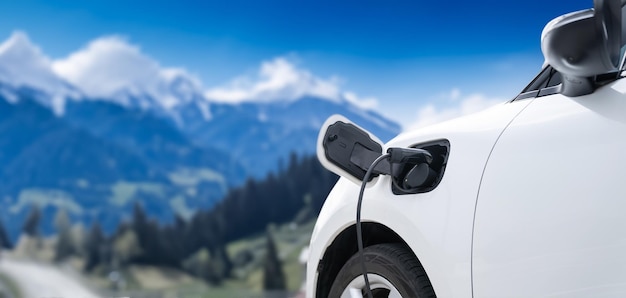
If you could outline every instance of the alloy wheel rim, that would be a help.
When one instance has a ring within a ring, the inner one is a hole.
[[[402,297],[398,289],[387,279],[380,275],[370,273],[367,275],[370,283],[370,287],[374,297],[402,298]],[[340,298],[346,298],[367,297],[364,295],[365,291],[365,283],[363,275],[359,275],[350,282],[343,291]]]

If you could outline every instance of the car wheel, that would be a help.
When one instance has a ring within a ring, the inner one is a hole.
[[[371,290],[374,297],[408,297],[427,298],[436,297],[431,284],[422,266],[409,249],[399,244],[379,244],[367,247],[363,250]],[[336,297],[347,298],[354,297],[353,294],[366,296],[365,283],[362,273],[359,254],[354,254],[340,270],[330,290],[329,297]]]

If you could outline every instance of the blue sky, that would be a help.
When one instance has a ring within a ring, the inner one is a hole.
[[[543,60],[540,50],[540,36],[543,26],[551,19],[562,14],[592,6],[594,1],[526,1],[513,3],[506,1],[410,1],[392,0],[328,1],[324,0],[208,1],[71,1],[65,0],[41,1],[0,1],[0,38],[5,39],[15,30],[22,30],[53,59],[63,58],[97,38],[110,35],[122,35],[163,66],[181,67],[198,76],[207,87],[225,84],[235,77],[255,71],[261,62],[278,57],[288,57],[299,66],[322,78],[338,76],[344,88],[365,97],[375,97],[383,113],[405,124],[410,123],[424,106],[428,105],[437,112],[455,108],[464,97],[477,96],[493,99],[507,99],[515,95],[538,71]]]

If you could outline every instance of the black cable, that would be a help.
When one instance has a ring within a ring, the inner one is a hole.
[[[366,291],[369,298],[373,298],[367,273],[363,251],[362,227],[361,226],[361,209],[364,191],[367,183],[374,169],[377,165],[379,163],[390,156],[389,154],[385,154],[378,157],[371,165],[368,169],[362,181],[357,204],[356,219],[356,226],[357,240],[358,252],[360,257],[360,261],[363,273],[365,284],[367,291]]]

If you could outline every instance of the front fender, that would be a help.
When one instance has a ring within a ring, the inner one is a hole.
[[[362,213],[363,221],[380,223],[398,234],[414,252],[424,267],[435,289],[440,297],[452,296],[463,297],[459,295],[445,295],[445,289],[458,289],[462,292],[470,293],[468,276],[463,276],[470,272],[462,267],[469,267],[469,249],[460,257],[455,255],[461,247],[469,248],[471,238],[466,240],[464,245],[458,242],[453,251],[445,250],[441,242],[441,237],[449,227],[442,225],[441,219],[446,218],[445,212],[434,212],[435,209],[444,210],[436,205],[444,201],[450,202],[451,194],[440,185],[441,191],[418,195],[419,199],[409,196],[398,197],[391,194],[388,186],[390,182],[388,177],[383,177],[372,187],[367,189],[364,199]],[[355,224],[356,206],[358,187],[350,182],[342,179],[333,190],[330,197],[319,217],[311,240],[310,253],[307,269],[307,276],[312,277],[307,279],[307,293],[314,293],[317,285],[317,275],[318,264],[333,241],[341,232]],[[449,276],[449,272],[458,272],[457,276]],[[470,230],[464,234],[471,235],[471,225]],[[459,239],[462,235],[457,235],[453,238]],[[416,210],[408,213],[407,210]]]
[[[450,154],[444,176],[437,188],[427,193],[408,195],[395,195],[391,192],[390,177],[384,176],[370,183],[365,192],[362,213],[362,221],[380,223],[398,234],[413,251],[424,267],[438,297],[472,297],[471,260],[472,236],[475,205],[482,174],[490,153],[498,138],[508,124],[528,105],[531,101],[518,101],[501,105],[481,113],[451,121],[425,129],[403,134],[388,143],[386,147],[407,147],[418,143],[441,139],[448,139],[450,143]],[[342,177],[330,193],[319,216],[311,239],[306,288],[308,297],[314,297],[318,279],[318,266],[327,249],[341,232],[355,223],[357,198],[359,190],[359,186]]]

